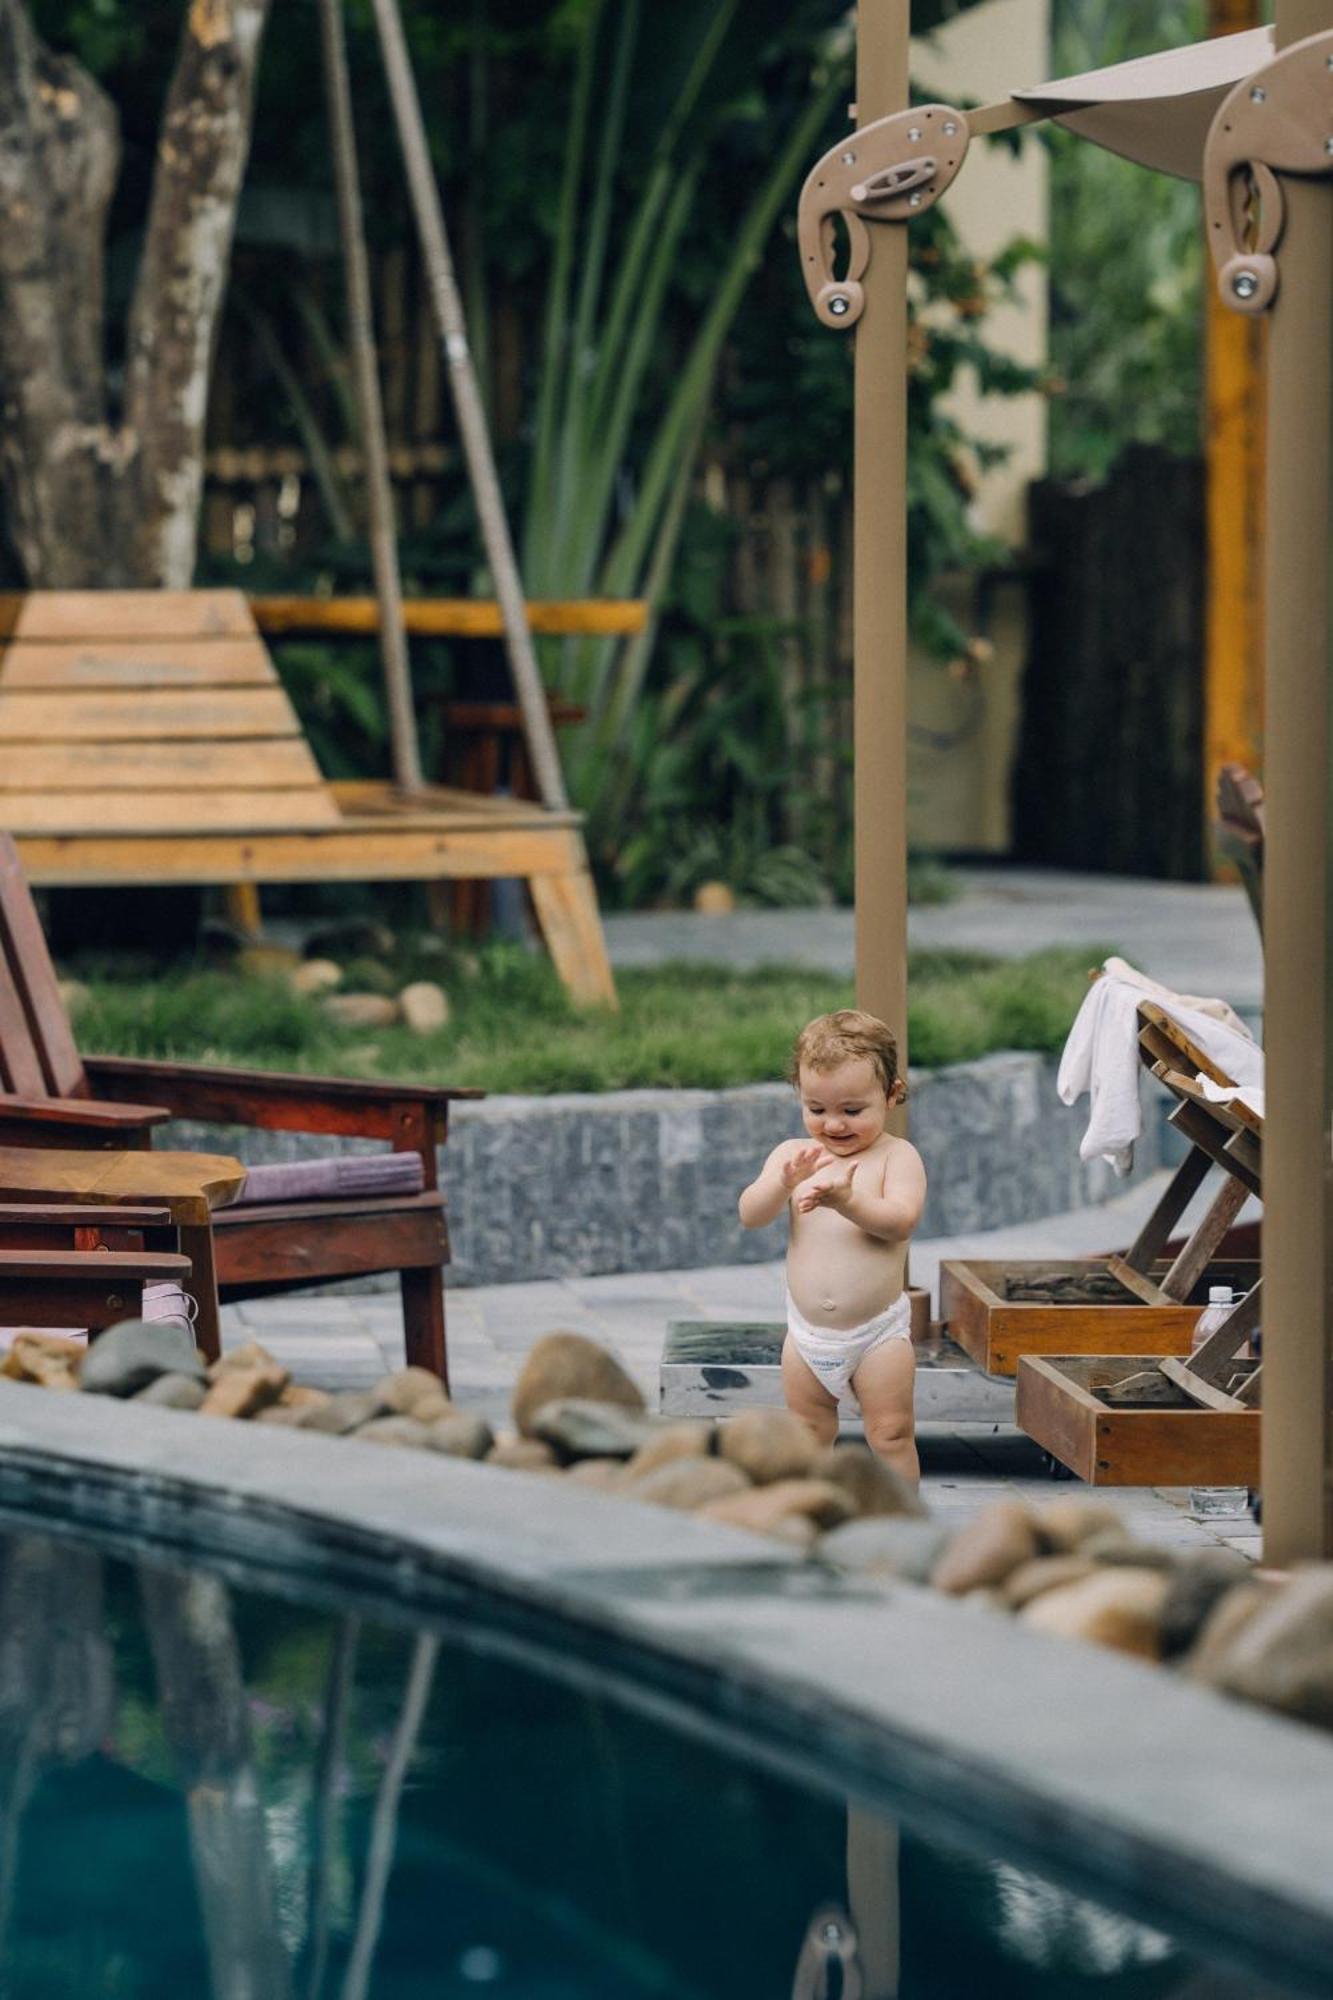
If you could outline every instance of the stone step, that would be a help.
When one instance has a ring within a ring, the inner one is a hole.
[[[745,1408],[781,1406],[780,1356],[786,1329],[777,1322],[676,1320],[669,1322],[660,1371],[660,1410],[667,1416],[726,1416]],[[915,1402],[917,1423],[1014,1423],[1015,1383],[986,1376],[947,1335],[937,1332],[915,1344],[917,1363]],[[845,1397],[839,1408],[849,1420],[858,1417],[857,1407]]]

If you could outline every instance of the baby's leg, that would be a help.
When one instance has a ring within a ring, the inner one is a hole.
[[[883,1340],[869,1351],[852,1377],[852,1386],[863,1411],[867,1442],[901,1476],[916,1486],[921,1475],[915,1443],[913,1399],[915,1360],[911,1339],[894,1337]]]
[[[836,1400],[822,1385],[801,1355],[789,1334],[784,1343],[781,1360],[781,1373],[784,1396],[788,1409],[809,1424],[819,1442],[828,1445],[836,1440],[839,1426]]]

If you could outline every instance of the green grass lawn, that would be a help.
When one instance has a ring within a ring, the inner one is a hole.
[[[79,1038],[89,1052],[198,1060],[473,1086],[493,1092],[547,1093],[652,1086],[718,1087],[781,1078],[795,1032],[813,1015],[853,1003],[851,981],[787,967],[742,973],[683,963],[619,974],[621,1012],[575,1013],[543,956],[512,947],[489,949],[442,972],[408,965],[402,977],[440,976],[454,1009],[446,1029],[424,1038],[401,1028],[353,1031],[331,1024],[315,1000],[294,996],[283,983],[219,971],[172,971],[153,977],[107,977],[79,968],[92,993],[77,1013]],[[913,1067],[938,1067],[1004,1049],[1057,1051],[1086,990],[1086,969],[1106,954],[1100,949],[1041,953],[1023,960],[1001,961],[960,953],[916,954],[910,962],[909,1038]]]

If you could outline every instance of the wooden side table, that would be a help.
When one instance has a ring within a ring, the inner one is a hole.
[[[221,1352],[219,1303],[211,1219],[213,1210],[236,1200],[248,1171],[240,1161],[227,1156],[182,1152],[64,1150],[0,1146],[0,1200],[100,1204],[151,1203],[167,1209],[179,1234],[181,1253],[191,1260],[198,1315],[195,1332],[198,1344],[209,1361],[217,1359]]]

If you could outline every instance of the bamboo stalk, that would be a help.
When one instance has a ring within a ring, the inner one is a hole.
[[[565,809],[568,801],[543,687],[529,630],[521,585],[474,368],[439,196],[396,0],[372,0],[397,128],[483,538],[504,620],[506,650],[521,710],[530,763],[542,801],[549,809]]]
[[[408,793],[422,790],[423,779],[412,698],[387,448],[376,361],[371,298],[355,152],[355,134],[340,0],[319,0],[321,37],[347,295],[348,318],[358,410],[366,468],[372,558],[380,610],[379,639],[387,695],[394,776],[401,789]]]

